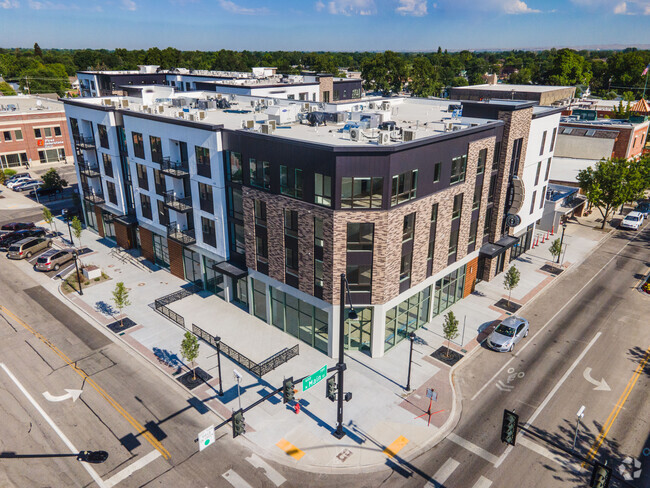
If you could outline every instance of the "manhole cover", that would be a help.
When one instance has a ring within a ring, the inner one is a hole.
[[[138,285],[136,286],[141,286],[139,287],[144,286],[147,284],[145,283],[138,283]]]

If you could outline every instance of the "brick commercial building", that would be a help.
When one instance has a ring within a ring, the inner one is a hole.
[[[570,104],[574,97],[576,88],[571,86],[522,85],[501,83],[497,84],[485,84],[450,88],[450,100],[471,100],[475,101],[495,99],[521,100],[532,101],[541,106],[562,105],[566,105]]]
[[[9,96],[0,98],[0,168],[5,169],[9,168],[18,169],[42,164],[55,163],[63,161],[72,161],[71,141],[68,135],[64,106],[61,102],[34,96]]]
[[[359,320],[348,323],[345,345],[377,357],[472,291],[476,280],[492,278],[529,247],[536,221],[541,218],[544,194],[559,118],[559,110],[516,101],[467,102],[460,117],[444,102],[398,98],[325,103],[314,106],[279,98],[228,95],[232,108],[202,108],[214,93],[188,92],[162,97],[154,86],[141,97],[66,100],[66,112],[75,144],[80,186],[88,225],[123,247],[138,247],[148,259],[329,355],[333,357],[338,341],[340,275],[345,272]]]

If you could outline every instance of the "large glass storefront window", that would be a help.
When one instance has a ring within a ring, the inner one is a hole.
[[[202,277],[200,259],[200,255],[188,249],[183,249],[183,260],[185,276],[186,280],[191,282],[200,286],[202,285]]]
[[[253,311],[255,316],[266,323],[267,320],[266,288],[265,283],[256,279],[252,279],[253,301]]]
[[[346,349],[358,350],[370,353],[373,310],[371,306],[359,309],[354,308],[358,315],[357,320],[351,320],[347,317],[345,323],[345,332],[344,343]],[[346,316],[349,310],[346,306]]]
[[[433,306],[433,316],[440,314],[456,302],[463,298],[463,293],[465,281],[466,264],[436,282]]]
[[[166,239],[156,234],[153,234],[153,242],[154,258],[155,264],[164,268],[169,268],[169,257],[168,244]]]
[[[94,231],[98,232],[97,219],[96,220],[95,205],[85,202],[84,206],[85,210],[85,214],[86,226],[93,229]]]
[[[386,313],[385,332],[385,352],[407,337],[409,333],[413,332],[424,325],[428,322],[431,292],[431,287],[428,287],[410,297],[391,309]]]
[[[214,270],[213,266],[218,263],[210,258],[204,257],[204,267],[205,271],[204,280],[204,288],[208,291],[215,294],[215,295],[224,300],[226,299],[225,294],[225,280],[223,274],[220,273]]]
[[[328,313],[279,290],[269,286],[271,297],[271,323],[278,328],[305,342],[311,346],[327,354],[328,344]]]

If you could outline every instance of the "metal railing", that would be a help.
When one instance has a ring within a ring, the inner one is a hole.
[[[162,173],[174,177],[182,177],[189,176],[189,164],[187,161],[177,162],[173,161],[168,157],[162,157],[161,169]]]
[[[187,212],[192,210],[192,200],[191,196],[178,197],[173,189],[164,193],[164,202],[166,206],[178,212]]]
[[[73,139],[75,145],[83,149],[92,149],[96,147],[96,143],[95,142],[94,137],[91,136],[85,137],[81,135],[74,135]]]
[[[287,362],[292,358],[299,355],[299,344],[297,344],[290,348],[286,348],[278,353],[259,364],[260,372],[260,377],[275,369],[283,364]]]
[[[96,204],[102,203],[105,201],[101,190],[99,190],[88,188],[83,188],[83,198],[91,203]]]
[[[190,245],[196,243],[195,230],[193,229],[181,229],[177,222],[171,222],[167,227],[167,233],[168,237],[184,245]]]
[[[191,284],[189,287],[159,298],[154,301],[154,306],[155,310],[182,327],[185,328],[185,324],[184,317],[168,308],[167,305],[174,302],[182,299],[195,293],[199,288]]]
[[[101,175],[98,165],[92,165],[89,163],[80,161],[78,165],[80,173],[81,173],[89,177],[100,177]]]

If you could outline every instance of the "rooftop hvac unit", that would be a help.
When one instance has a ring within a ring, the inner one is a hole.
[[[158,113],[164,113],[164,108],[166,108],[162,105],[159,105],[158,108]]]
[[[403,142],[408,142],[412,141],[416,139],[416,131],[407,129],[402,130],[402,138]]]
[[[352,127],[349,132],[350,136],[350,140],[356,142],[360,141],[361,133],[360,129],[356,127]]]
[[[390,110],[390,102],[383,102],[381,105],[381,109],[386,111]]]
[[[112,106],[113,104],[111,99],[104,99],[102,100],[103,104],[103,105]]]
[[[124,99],[123,99],[121,103],[122,108],[127,108],[129,107],[129,103],[128,100]]]
[[[271,132],[269,124],[268,124],[264,123],[266,124],[261,124],[261,132],[264,134],[270,134]]]
[[[249,129],[253,129],[255,126],[255,121],[253,120],[247,120],[245,121],[246,125],[246,128]]]
[[[149,106],[145,105],[144,106],[143,104],[142,109],[144,112],[148,112],[149,110]]]
[[[370,102],[369,104],[369,108],[371,109],[375,109],[376,108],[376,104],[374,102]]]
[[[303,110],[308,112],[309,110],[310,104],[308,103],[303,103],[302,106],[302,110]]]
[[[275,131],[276,127],[276,121],[274,120],[268,120],[268,122],[267,122],[271,130],[271,132]]]
[[[181,111],[182,112],[178,112],[178,117],[182,119],[184,118],[185,114],[185,112]]]
[[[388,131],[379,131],[379,135],[378,142],[381,145],[386,145],[390,143],[390,132]]]
[[[188,119],[191,121],[195,121],[196,118],[195,114],[188,114]]]
[[[198,115],[199,120],[204,120],[206,116],[206,115],[205,111],[200,111],[199,110]]]

